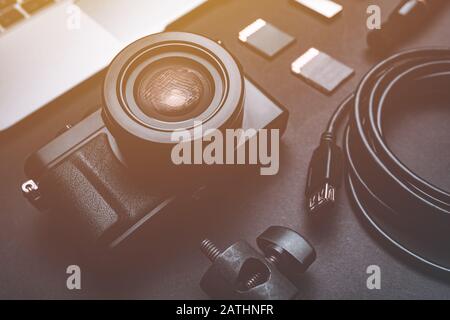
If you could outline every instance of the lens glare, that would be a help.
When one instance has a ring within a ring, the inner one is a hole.
[[[179,116],[190,112],[197,107],[204,93],[203,81],[201,80],[202,75],[195,69],[184,66],[176,66],[166,67],[158,70],[144,71],[139,84],[137,98],[140,107],[147,115],[152,115],[156,112],[163,115],[170,116]]]

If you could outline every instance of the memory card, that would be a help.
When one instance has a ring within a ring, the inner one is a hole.
[[[239,36],[240,41],[250,46],[267,57],[272,58],[281,51],[295,41],[295,38],[262,19],[259,19],[240,31]]]
[[[292,72],[300,76],[309,83],[321,90],[329,94],[333,92],[337,87],[347,79],[354,74],[354,70],[342,63],[336,60],[327,54],[320,51],[314,48],[311,48],[304,54],[294,61],[291,66]]]
[[[315,12],[320,14],[325,17],[331,19],[343,10],[342,6],[330,0],[294,0],[298,3],[306,7]]]

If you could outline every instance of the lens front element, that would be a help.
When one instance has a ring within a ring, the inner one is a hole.
[[[147,116],[166,121],[175,121],[184,120],[195,117],[204,112],[211,102],[214,86],[208,73],[202,66],[186,59],[166,59],[152,64],[142,71],[136,82],[135,89],[135,97],[138,106]]]

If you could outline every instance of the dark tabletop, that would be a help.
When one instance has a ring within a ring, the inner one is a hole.
[[[0,136],[0,298],[79,298],[204,299],[208,297],[199,289],[199,280],[210,264],[197,248],[204,237],[212,238],[222,248],[240,239],[246,240],[254,246],[256,237],[270,225],[283,225],[299,231],[312,242],[318,253],[317,260],[301,280],[299,298],[313,299],[450,298],[450,282],[438,276],[421,270],[374,237],[351,206],[343,187],[339,190],[337,207],[324,217],[311,218],[304,209],[304,186],[310,156],[329,117],[340,101],[353,90],[362,76],[379,58],[368,53],[366,47],[366,9],[369,4],[379,3],[385,16],[399,1],[339,0],[344,7],[342,15],[330,22],[306,11],[287,0],[229,0],[201,12],[183,25],[183,29],[223,40],[227,48],[236,55],[248,74],[290,111],[289,125],[283,140],[281,170],[277,176],[239,179],[226,187],[227,191],[213,201],[206,201],[195,208],[164,217],[127,246],[131,253],[98,269],[78,258],[72,249],[45,232],[46,216],[32,207],[21,195],[20,186],[24,179],[23,166],[27,155],[52,139],[65,123],[75,123],[100,103],[101,73],[52,103],[46,108]],[[403,117],[390,120],[387,126],[389,144],[404,162],[424,177],[445,189],[450,190],[450,109],[439,108],[439,102],[427,101],[405,113]],[[290,63],[312,46],[329,54],[355,69],[355,75],[331,96],[326,96],[290,73]],[[237,33],[257,18],[262,18],[296,37],[296,42],[271,62],[238,42]],[[446,7],[403,47],[408,48],[430,45],[450,45],[450,8]],[[78,263],[82,269],[82,290],[74,293],[66,289],[66,266]],[[371,265],[381,266],[382,290],[369,291],[366,286],[366,268]]]

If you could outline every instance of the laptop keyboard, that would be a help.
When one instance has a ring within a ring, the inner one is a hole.
[[[0,25],[1,29],[5,30],[18,23],[19,22],[24,20],[42,9],[48,7],[56,2],[53,0],[0,0]]]

